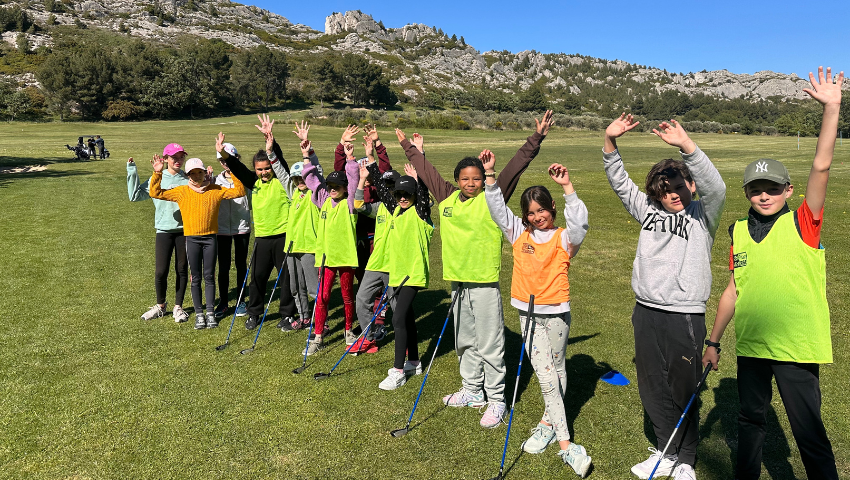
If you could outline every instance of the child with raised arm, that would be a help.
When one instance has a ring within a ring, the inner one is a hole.
[[[525,330],[529,308],[528,301],[531,295],[536,296],[533,323],[527,344],[528,357],[537,375],[544,399],[545,411],[539,424],[532,430],[533,435],[522,444],[523,451],[534,454],[542,453],[548,445],[557,439],[560,447],[559,455],[582,479],[586,476],[592,461],[583,447],[571,442],[563,400],[567,385],[565,357],[571,323],[569,269],[571,261],[578,252],[588,230],[588,210],[577,196],[567,169],[559,164],[552,164],[548,170],[550,177],[563,188],[564,210],[567,228],[555,228],[556,210],[555,203],[548,189],[542,186],[533,186],[526,189],[521,196],[522,217],[515,216],[507,207],[494,177],[489,175],[485,181],[485,196],[492,219],[498,225],[513,248],[514,265],[511,286],[511,305],[517,308],[523,337],[527,334]],[[487,174],[495,171],[495,155],[486,149],[480,156]]]
[[[795,193],[788,172],[781,162],[771,159],[755,160],[744,169],[743,191],[751,206],[747,218],[735,222],[728,228],[732,241],[729,260],[730,280],[719,301],[715,322],[703,358],[703,365],[712,364],[716,371],[719,360],[719,342],[728,323],[735,318],[738,389],[740,404],[738,419],[738,448],[735,479],[756,480],[761,474],[762,450],[766,435],[766,410],[772,395],[772,377],[776,382],[809,479],[838,479],[835,457],[821,417],[821,393],[819,385],[819,365],[833,362],[830,332],[830,315],[826,295],[825,252],[820,240],[827,184],[834,151],[844,76],[842,71],[835,80],[829,67],[825,76],[820,66],[817,79],[810,73],[811,89],[803,90],[823,105],[822,124],[802,206],[792,212],[785,201]]]
[[[153,163],[154,173],[151,179],[150,190],[150,197],[178,203],[183,217],[187,259],[192,273],[191,288],[196,317],[194,329],[213,328],[219,326],[214,313],[215,285],[215,268],[217,253],[218,216],[221,201],[225,199],[235,199],[245,195],[242,184],[234,177],[234,188],[225,188],[211,182],[201,160],[196,158],[189,159],[186,164],[190,181],[188,185],[175,187],[169,190],[162,190],[161,186],[164,161],[160,156],[154,156]],[[219,153],[223,151],[224,134],[220,132],[217,138],[216,149]],[[205,282],[206,315],[204,313],[201,292],[201,279]]]
[[[724,204],[726,188],[717,169],[675,120],[661,123],[653,132],[666,143],[679,148],[682,160],[666,159],[655,164],[646,176],[646,194],[628,176],[616,145],[616,139],[637,125],[632,116],[623,114],[608,126],[605,133],[603,160],[609,183],[627,210],[641,226],[632,275],[632,285],[636,299],[632,318],[635,340],[635,358],[640,398],[652,424],[660,447],[666,445],[678,419],[682,414],[701,376],[700,363],[693,360],[702,354],[702,343],[706,335],[705,310],[711,287],[710,253]],[[694,466],[698,435],[699,408],[693,404],[687,413],[691,428],[685,429],[677,452],[668,453],[658,466],[657,476],[673,475],[677,479],[695,479]],[[641,479],[649,477],[661,453],[657,448],[650,448],[651,456],[630,470]]]
[[[166,297],[168,273],[172,257],[174,257],[175,283],[175,302],[173,310],[174,322],[181,323],[188,320],[188,314],[183,310],[182,305],[188,280],[188,267],[186,259],[185,240],[182,217],[177,203],[157,199],[153,199],[155,210],[155,272],[154,279],[157,302],[140,317],[143,321],[164,316],[167,310]],[[168,167],[163,170],[162,189],[168,189],[189,184],[189,178],[182,169],[186,154],[182,147],[174,142],[164,148],[163,155]],[[130,157],[127,164],[127,181],[129,200],[135,202],[150,199],[149,191],[150,179],[140,184],[136,163]]]
[[[481,195],[484,187],[485,171],[480,159],[473,157],[465,157],[455,166],[454,175],[457,186],[444,180],[420,150],[408,140],[403,132],[397,129],[396,134],[408,158],[427,187],[439,204],[444,279],[452,282],[452,295],[458,295],[453,314],[455,325],[455,347],[459,358],[462,387],[456,392],[442,397],[445,405],[455,407],[487,407],[479,425],[486,428],[495,428],[502,422],[506,408],[504,396],[505,379],[504,344],[504,321],[499,284],[501,261],[501,232],[490,216],[486,200]],[[518,178],[538,152],[540,144],[552,125],[552,111],[547,111],[541,121],[537,121],[537,132],[529,137],[496,181],[507,201],[515,188]]]
[[[303,177],[309,190],[313,192],[312,201],[320,210],[316,232],[317,236],[316,249],[316,267],[320,267],[320,257],[325,254],[325,271],[320,273],[322,286],[315,308],[315,336],[310,339],[306,348],[306,355],[313,355],[323,347],[323,338],[328,309],[328,302],[335,277],[339,274],[341,292],[344,304],[345,326],[344,338],[347,345],[352,345],[357,337],[351,331],[355,315],[354,306],[355,297],[353,289],[354,271],[357,266],[356,235],[357,214],[354,204],[355,191],[359,180],[359,167],[354,157],[352,144],[345,144],[346,158],[345,171],[333,171],[325,179],[313,163],[306,163],[303,170]]]
[[[393,390],[405,384],[408,377],[422,372],[418,348],[418,339],[413,302],[418,292],[428,286],[430,274],[429,249],[434,228],[426,220],[426,214],[419,206],[417,199],[420,195],[428,195],[427,190],[418,183],[415,168],[405,164],[405,174],[396,180],[392,191],[388,190],[379,179],[379,169],[373,161],[368,167],[364,165],[360,167],[360,179],[354,203],[359,211],[373,217],[378,216],[375,244],[376,248],[367,268],[382,268],[388,277],[388,284],[391,288],[387,295],[394,296],[392,321],[395,335],[394,363],[387,376],[379,385],[380,390]],[[366,178],[370,176],[377,188],[381,202],[366,204],[362,199]],[[364,345],[353,345],[360,351],[371,352],[366,340],[360,340]],[[369,320],[360,316],[361,328],[367,328]],[[409,277],[404,286],[399,286],[405,276]],[[372,264],[377,260],[379,265]]]

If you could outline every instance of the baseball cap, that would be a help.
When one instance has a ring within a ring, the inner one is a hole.
[[[166,146],[163,151],[163,156],[172,156],[179,152],[185,152],[182,146],[176,143],[171,143]]]
[[[402,191],[411,195],[415,195],[416,193],[417,185],[416,181],[410,176],[405,175],[399,177],[395,183],[394,192]]]
[[[230,143],[223,143],[223,150],[228,153],[229,156],[236,157],[237,155],[237,149]],[[219,152],[216,152],[217,158],[221,160],[222,156]]]
[[[333,184],[345,187],[348,185],[348,180],[345,172],[339,171],[333,171],[327,176],[326,180],[326,184]]]
[[[188,173],[196,169],[207,170],[203,164],[202,160],[198,158],[192,158],[186,161],[184,168],[184,171]]]
[[[768,180],[780,184],[790,183],[790,176],[785,166],[780,162],[776,160],[766,158],[757,160],[749,164],[745,169],[743,183],[744,186],[756,180]]]
[[[382,174],[382,180],[386,182],[396,182],[401,176],[398,172],[394,170],[390,170]]]

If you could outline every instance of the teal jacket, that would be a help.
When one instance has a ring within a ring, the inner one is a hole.
[[[164,200],[153,199],[155,210],[155,226],[157,233],[168,233],[183,232],[182,216],[177,203]],[[127,163],[127,183],[129,200],[135,202],[150,199],[149,192],[150,178],[141,185],[135,163]],[[162,189],[166,190],[174,187],[188,184],[189,178],[182,170],[176,175],[170,174],[167,169],[163,169]]]

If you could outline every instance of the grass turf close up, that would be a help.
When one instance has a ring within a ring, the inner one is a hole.
[[[230,347],[220,352],[230,317],[216,330],[194,331],[190,323],[175,325],[170,316],[146,323],[138,318],[153,302],[153,204],[128,202],[125,187],[126,157],[135,157],[142,179],[150,174],[149,158],[173,141],[215,167],[214,136],[221,129],[247,160],[263,145],[252,116],[208,120],[114,124],[0,124],[0,167],[46,165],[44,172],[0,173],[0,209],[3,218],[1,291],[0,354],[0,478],[488,478],[497,474],[506,426],[484,431],[475,410],[443,407],[440,398],[461,386],[452,335],[447,330],[408,435],[396,440],[388,432],[405,425],[422,376],[389,393],[376,388],[393,362],[389,343],[377,354],[346,358],[328,381],[313,382],[312,373],[329,370],[344,351],[339,293],[333,295],[328,349],[308,359],[308,369],[299,376],[290,372],[300,364],[306,332],[284,333],[274,328],[278,315],[270,315],[253,354],[238,355],[254,339],[237,318]],[[591,230],[571,268],[573,324],[568,352],[568,386],[565,401],[571,434],[594,458],[593,479],[629,479],[629,467],[647,457],[652,433],[639,401],[633,357],[631,269],[639,228],[609,187],[601,165],[602,134],[554,129],[523,178],[509,205],[518,212],[520,194],[525,187],[541,183],[554,192],[559,210],[564,208],[556,186],[544,173],[551,162],[566,164],[579,196],[588,205]],[[827,249],[827,288],[831,311],[835,364],[821,367],[824,418],[842,477],[850,477],[850,407],[845,396],[848,349],[848,207],[850,145],[837,148],[826,203],[823,242]],[[710,331],[719,294],[727,283],[728,225],[746,215],[748,204],[739,187],[746,163],[768,156],[786,162],[799,195],[803,193],[817,139],[802,139],[799,152],[794,138],[696,134],[693,138],[718,167],[728,186],[727,201],[713,253],[714,283],[706,320]],[[720,372],[712,373],[703,392],[697,471],[701,479],[731,479],[737,442],[737,401],[733,322],[724,338]],[[522,375],[506,465],[509,478],[572,478],[552,447],[541,456],[521,455],[519,446],[543,413],[543,402],[529,363]],[[531,132],[424,131],[426,155],[449,180],[457,160],[489,148],[496,154],[500,171]],[[421,355],[428,362],[451,299],[442,275],[439,230],[431,248],[432,284],[416,298]],[[805,478],[805,473],[777,392],[771,404],[763,478]],[[651,134],[629,133],[618,142],[628,171],[639,186],[652,163],[678,153]],[[521,341],[516,310],[509,306],[511,247],[504,242],[502,284],[506,324],[507,398],[511,397]],[[82,133],[101,133],[113,156],[105,160],[75,162],[65,146]],[[314,127],[309,134],[326,170],[342,129]],[[297,114],[276,114],[276,135],[289,161],[301,158],[289,120]],[[405,158],[391,130],[381,130],[392,164],[399,169]],[[634,382],[618,388],[597,380],[610,369],[618,369]],[[231,273],[231,307],[243,281]],[[173,301],[174,273],[169,278],[169,311]],[[796,195],[790,203],[795,209],[803,199]]]

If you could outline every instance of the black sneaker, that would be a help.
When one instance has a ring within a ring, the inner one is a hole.
[[[216,316],[214,312],[207,312],[206,317],[206,324],[207,322],[206,328],[211,329],[209,328],[214,328],[218,327],[219,324],[216,318]]]
[[[194,329],[198,330],[207,328],[206,327],[206,317],[204,313],[197,313],[196,316],[196,321],[194,325]]]
[[[254,315],[249,315],[248,318],[245,323],[245,328],[249,330],[252,330],[258,326],[259,322],[259,317]]]
[[[220,303],[215,309],[213,313],[216,319],[220,319],[224,317],[225,316],[228,309],[228,305],[223,303]]]
[[[298,330],[301,326],[301,322],[296,320],[291,317],[285,317],[278,323],[278,327],[284,332],[288,332]]]
[[[374,342],[378,342],[384,339],[387,333],[385,327],[382,325],[376,325],[375,331],[374,334]]]

